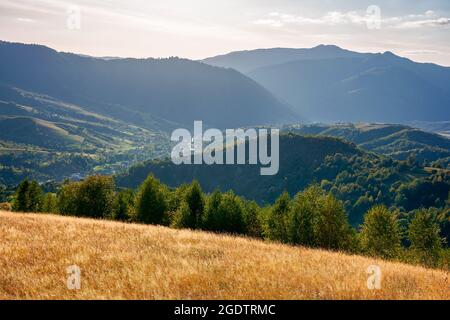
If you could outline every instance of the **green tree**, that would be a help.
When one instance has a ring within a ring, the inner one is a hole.
[[[165,196],[165,191],[158,180],[152,175],[149,175],[140,187],[136,197],[136,204],[135,208],[134,217],[137,221],[150,224],[163,224],[165,220],[165,215],[167,206]]]
[[[364,252],[370,255],[383,257],[384,258],[397,258],[401,248],[401,234],[396,215],[392,213],[384,206],[375,206],[368,211],[365,215],[361,233],[361,244]]]
[[[78,205],[80,210],[79,215],[82,216],[86,216],[96,218],[111,218],[114,213],[115,187],[113,178],[109,176],[105,176],[95,175],[96,176],[91,176],[85,179],[80,185],[78,197]]]
[[[191,185],[186,194],[185,200],[189,210],[188,216],[185,220],[186,225],[184,226],[191,228],[200,228],[204,213],[204,199],[202,191],[200,186],[198,182],[194,181]]]
[[[205,215],[203,223],[203,227],[207,230],[220,230],[219,211],[219,207],[222,199],[222,195],[219,190],[215,190],[207,199],[206,204]]]
[[[314,246],[315,242],[314,235],[315,213],[318,212],[320,203],[319,202],[320,197],[323,195],[323,190],[314,185],[309,187],[302,192],[297,193],[294,199],[291,212],[289,218],[289,238],[291,243],[309,246]]]
[[[415,215],[409,226],[408,233],[408,239],[410,240],[411,244],[410,248],[415,256],[421,263],[432,266],[436,266],[440,258],[442,247],[442,241],[440,237],[440,227],[432,210],[420,209]]]
[[[78,201],[79,190],[81,183],[79,182],[75,182],[65,181],[61,189],[58,193],[57,199],[57,203],[58,213],[65,215],[69,215],[80,216],[81,208]]]
[[[321,202],[316,217],[314,225],[314,241],[315,245],[322,248],[338,250],[338,249],[347,250],[351,248],[352,244],[352,232],[342,202],[337,200],[333,195],[329,194],[321,197]]]
[[[218,232],[237,233],[241,234],[245,232],[245,223],[243,213],[244,210],[242,200],[231,191],[221,194],[218,190],[211,195],[211,197],[208,202],[208,205],[205,223],[205,229]]]
[[[133,190],[129,189],[125,189],[125,190],[120,191],[117,195],[115,203],[114,217],[113,218],[117,220],[123,221],[127,221],[130,220],[135,203],[135,196]]]
[[[246,201],[243,203],[244,207],[244,215],[245,229],[245,233],[251,237],[260,238],[263,236],[263,232],[261,220],[261,209],[256,202],[252,201]]]
[[[87,178],[81,182],[66,183],[62,188],[58,196],[58,208],[60,213],[66,215],[71,215],[98,218],[111,218],[114,214],[115,190],[115,186],[113,178],[109,176],[94,175]]]
[[[26,179],[20,183],[16,191],[13,204],[13,210],[23,212],[37,212],[41,211],[42,205],[43,195],[42,190],[37,182],[33,180],[31,182],[27,179]]]
[[[289,195],[287,192],[283,192],[276,201],[273,206],[269,214],[268,221],[267,230],[266,234],[268,239],[280,241],[285,243],[289,241],[288,227],[288,223],[289,213],[291,209],[291,200]]]
[[[52,193],[46,193],[44,197],[43,198],[42,208],[42,212],[49,213],[57,213],[58,209],[58,200],[56,194]]]

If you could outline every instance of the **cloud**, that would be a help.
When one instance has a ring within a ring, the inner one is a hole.
[[[31,23],[36,21],[33,19],[28,18],[18,17],[16,20],[20,22]]]
[[[443,26],[450,25],[450,18],[438,18],[436,19],[429,19],[413,21],[406,21],[402,23],[397,26],[399,28],[410,28],[431,27],[438,27]]]
[[[275,12],[268,13],[266,17],[252,21],[254,24],[280,28],[280,27],[296,25],[318,25],[327,26],[350,25],[365,25],[373,22],[377,19],[383,27],[402,28],[438,27],[450,25],[450,18],[446,17],[440,17],[432,10],[428,10],[422,14],[412,14],[403,16],[383,17],[381,10],[377,12],[372,12],[368,10],[366,14],[355,11],[342,12],[340,11],[331,11],[326,13],[320,17],[306,17],[297,15]]]
[[[403,54],[408,55],[432,55],[441,54],[441,52],[440,51],[432,50],[409,50],[407,51],[403,51]]]

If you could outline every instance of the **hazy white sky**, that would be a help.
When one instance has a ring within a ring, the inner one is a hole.
[[[60,51],[69,51],[97,56],[158,57],[176,56],[197,59],[238,50],[274,47],[311,47],[320,44],[335,44],[348,49],[366,52],[390,51],[417,61],[433,62],[450,66],[450,1],[446,0],[374,0],[370,1],[360,0],[335,1],[325,0],[163,0],[0,0],[0,40],[43,44]],[[380,10],[380,20],[374,20],[377,11],[367,10],[370,5],[376,5]],[[79,28],[77,15],[78,9],[80,13]],[[381,21],[378,29],[375,21]]]

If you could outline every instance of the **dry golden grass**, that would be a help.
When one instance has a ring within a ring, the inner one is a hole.
[[[250,239],[150,226],[46,215],[0,212],[0,298],[7,299],[226,299],[450,299],[450,282],[448,272],[427,269],[419,267],[356,256],[268,243]],[[378,290],[368,290],[366,268],[374,264],[380,265],[382,272],[382,288]],[[67,279],[66,268],[70,265],[78,265],[81,269],[81,290],[68,290],[66,283]]]

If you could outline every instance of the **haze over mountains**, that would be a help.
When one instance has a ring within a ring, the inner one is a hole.
[[[450,118],[450,69],[431,64],[419,64],[390,53],[378,54],[357,53],[334,46],[320,46],[309,49],[264,49],[232,53],[199,61],[176,58],[163,59],[97,58],[69,53],[61,53],[44,46],[4,42],[0,42],[0,183],[13,185],[28,175],[43,181],[47,179],[61,179],[76,174],[99,173],[112,174],[125,169],[139,161],[163,157],[170,153],[169,135],[174,128],[190,128],[195,120],[203,120],[205,127],[234,128],[243,126],[276,125],[280,127],[307,121],[369,121],[402,123],[410,120],[429,130],[447,132]],[[379,130],[370,129],[370,134],[381,133],[373,139],[362,144],[353,138],[366,135],[366,128],[356,127],[323,127],[315,134],[336,136],[356,143],[364,148],[402,160],[414,155],[420,163],[440,160],[444,168],[449,162],[450,150],[447,139],[405,127],[388,125]],[[296,128],[296,133],[310,134],[311,127]]]
[[[450,68],[431,64],[417,63],[389,52],[381,53],[358,53],[342,49],[338,47],[321,45],[310,49],[288,49],[281,48],[236,52],[203,60],[206,63],[239,70],[258,82],[289,104],[300,114],[309,121],[324,121],[328,122],[345,121],[385,122],[426,121],[441,121],[450,119]]]
[[[0,84],[50,96],[63,101],[81,106],[87,110],[153,129],[164,128],[181,124],[190,124],[199,118],[209,125],[222,128],[246,125],[283,123],[299,119],[292,111],[256,82],[236,71],[214,67],[201,63],[180,58],[158,59],[117,59],[109,60],[93,58],[67,53],[60,53],[43,46],[0,42]]]

